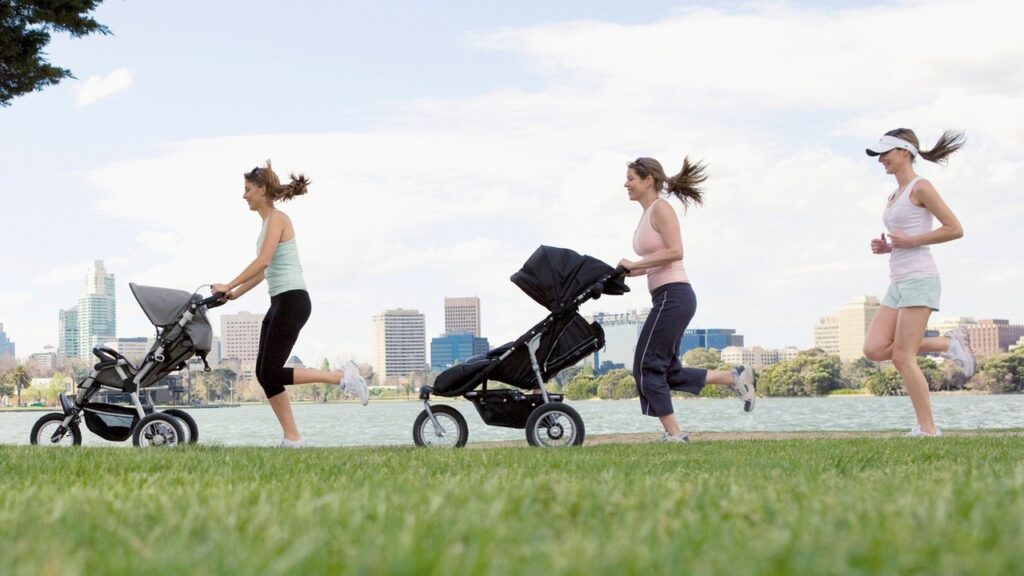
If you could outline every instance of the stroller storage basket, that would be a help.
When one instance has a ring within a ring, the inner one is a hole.
[[[521,429],[525,428],[530,413],[538,406],[544,403],[543,395],[539,394],[525,394],[518,390],[512,389],[475,390],[465,394],[465,398],[473,402],[481,418],[487,425]],[[549,394],[549,399],[553,402],[561,402],[563,396],[559,394]]]
[[[134,408],[104,403],[88,403],[83,406],[86,424],[90,431],[107,440],[120,442],[129,439],[135,426],[138,421],[138,414]]]

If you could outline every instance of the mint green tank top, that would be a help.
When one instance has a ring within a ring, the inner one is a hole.
[[[269,295],[272,297],[287,291],[300,289],[305,290],[306,286],[303,278],[303,270],[300,262],[295,237],[290,240],[279,242],[276,248],[270,264],[264,273],[268,284]],[[257,254],[262,246],[265,236],[267,220],[264,220],[257,244]]]

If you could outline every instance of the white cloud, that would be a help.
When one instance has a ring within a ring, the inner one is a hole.
[[[106,75],[94,75],[79,84],[76,90],[76,104],[80,107],[84,107],[128,89],[134,84],[134,78],[131,72],[124,68],[120,68]]]
[[[253,258],[259,223],[241,201],[241,173],[268,155],[282,171],[303,170],[314,180],[310,195],[282,206],[295,221],[315,311],[296,350],[309,362],[347,349],[371,358],[371,315],[390,307],[418,308],[427,314],[428,338],[442,331],[442,296],[477,295],[482,298],[484,331],[494,344],[516,337],[545,313],[507,280],[539,243],[562,245],[614,262],[631,254],[631,236],[640,212],[621,189],[627,159],[651,155],[676,171],[685,153],[710,161],[707,203],[682,217],[687,262],[701,305],[693,326],[735,327],[753,344],[809,346],[814,322],[857,294],[882,294],[888,278],[885,260],[869,254],[868,241],[882,231],[880,211],[893,182],[862,151],[865,142],[896,126],[912,126],[928,142],[947,126],[967,130],[971,145],[952,159],[947,171],[925,163],[919,171],[934,182],[966,226],[966,239],[934,249],[944,276],[944,314],[1024,316],[1019,298],[1022,267],[1007,251],[1024,243],[1024,205],[1014,184],[1022,179],[1024,83],[996,75],[1010,63],[1024,61],[1024,42],[1015,29],[1019,5],[984,1],[973,4],[912,2],[836,12],[802,11],[771,5],[736,14],[701,8],[644,26],[576,22],[476,36],[472,43],[520,55],[548,79],[548,88],[530,93],[512,89],[465,98],[402,104],[388,125],[358,133],[270,135],[187,141],[157,149],[152,157],[103,166],[86,177],[102,197],[96,209],[139,239],[126,273],[141,283],[182,287],[230,279]],[[619,310],[647,305],[643,281],[632,281],[633,294],[588,304],[586,310]],[[234,309],[265,309],[262,287]]]

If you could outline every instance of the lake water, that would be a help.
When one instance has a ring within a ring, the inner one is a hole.
[[[691,399],[675,401],[676,411],[684,430],[691,432],[833,431],[908,430],[915,424],[911,401],[905,397],[857,397],[794,398],[760,398],[753,413],[743,413],[740,401],[732,399]],[[299,428],[313,446],[351,446],[412,445],[412,423],[423,407],[419,401],[372,403],[365,407],[351,403],[329,404],[300,404],[293,407]],[[1024,427],[1024,395],[996,395],[932,396],[932,404],[936,421],[942,428],[971,430]],[[228,445],[273,445],[282,435],[269,405],[248,405],[239,407],[189,410],[199,426],[200,442]],[[570,403],[583,417],[587,434],[654,433],[661,431],[657,419],[640,415],[638,400],[580,401]],[[524,431],[486,426],[468,401],[457,401],[452,403],[468,420],[470,443],[504,440],[524,440]],[[39,412],[0,412],[0,444],[27,444],[32,425],[43,414]],[[86,429],[83,423],[83,445],[131,445],[104,441]]]

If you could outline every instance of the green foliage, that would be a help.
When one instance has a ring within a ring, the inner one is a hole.
[[[898,371],[894,368],[886,368],[869,377],[867,381],[867,388],[874,396],[895,396],[904,395],[904,391],[902,383],[902,378]]]
[[[638,396],[634,377],[628,370],[622,369],[616,369],[608,372],[598,378],[596,382],[597,386],[596,393],[599,398],[604,399],[621,399],[632,398]]]
[[[823,395],[834,389],[842,387],[844,383],[841,377],[841,364],[838,357],[820,354],[812,350],[800,353],[796,358],[778,363],[768,367],[761,372],[757,385],[758,392],[767,396],[812,396]]]
[[[841,377],[844,386],[853,389],[861,389],[866,388],[867,380],[879,371],[878,367],[874,362],[862,357],[854,361],[843,365],[841,373]]]
[[[9,396],[14,393],[14,385],[11,379],[10,372],[2,372],[0,375],[0,397],[4,397]]]
[[[993,393],[1001,393],[1024,392],[1024,347],[1009,353],[1001,354],[990,357],[983,362],[978,373],[970,383],[972,389]]]
[[[717,349],[711,348],[709,349],[697,348],[687,351],[682,358],[682,362],[686,367],[700,368],[712,370],[727,370],[732,367],[721,360],[721,352]]]
[[[103,0],[9,0],[0,3],[0,88],[0,107],[9,106],[12,98],[59,83],[64,78],[73,77],[70,71],[50,64],[45,60],[45,49],[51,38],[50,31],[69,33],[73,37],[81,37],[94,33],[109,34],[109,30],[88,16]]]
[[[596,396],[598,384],[592,373],[581,371],[573,377],[565,387],[564,392],[566,399],[573,400],[583,400],[592,398]]]

